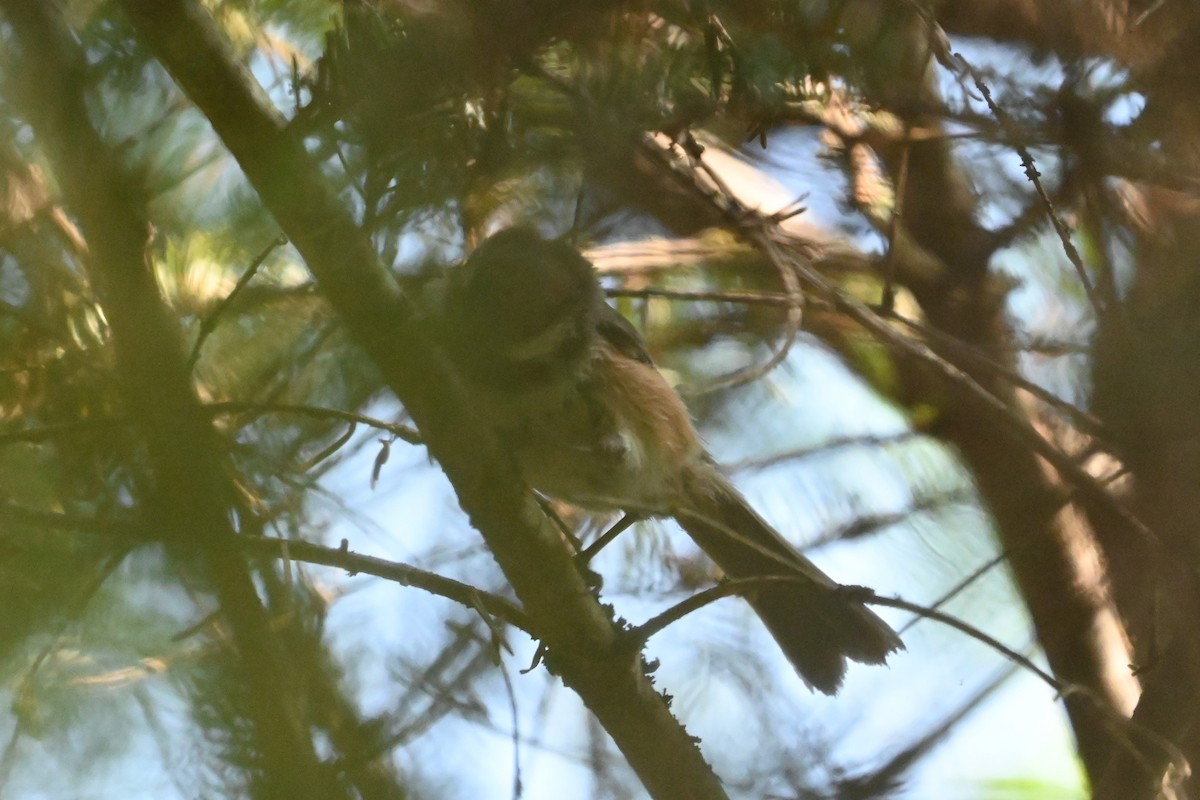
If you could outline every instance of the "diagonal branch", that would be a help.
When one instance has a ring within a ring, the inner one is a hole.
[[[78,219],[89,248],[86,264],[109,321],[118,371],[128,412],[135,418],[148,453],[150,467],[139,502],[171,533],[166,543],[181,562],[201,564],[229,622],[248,686],[247,708],[271,783],[281,792],[296,798],[335,798],[342,795],[319,760],[296,703],[286,662],[237,545],[231,521],[232,492],[212,429],[189,382],[178,331],[162,301],[145,257],[149,226],[142,196],[90,121],[84,98],[85,55],[53,4],[8,0],[2,4],[20,46],[28,115],[53,165],[67,205]]]
[[[613,647],[618,635],[610,612],[600,607],[573,563],[571,551],[540,511],[520,479],[510,456],[473,414],[458,382],[428,341],[415,313],[379,260],[368,238],[358,227],[297,139],[293,138],[261,88],[231,54],[230,47],[204,9],[192,0],[126,0],[123,4],[139,33],[212,125],[286,235],[293,242],[352,335],[369,354],[417,424],[432,455],[438,459],[455,488],[461,505],[479,530],[543,636],[552,666],[602,723],[654,798],[722,798],[726,796],[713,772],[638,665],[637,655]]]
[[[919,342],[903,334],[873,309],[849,296],[801,257],[800,244],[766,217],[734,206],[697,175],[678,164],[648,137],[638,144],[643,163],[678,197],[704,209],[694,219],[718,219],[721,227],[738,233],[777,265],[791,266],[810,290],[809,303],[823,303],[844,314],[913,367],[913,378],[929,372],[953,398],[939,424],[939,435],[957,445],[976,475],[1007,552],[1013,555],[1013,571],[1056,674],[1068,682],[1089,687],[1097,697],[1107,697],[1115,708],[1125,708],[1137,687],[1125,666],[1129,662],[1123,628],[1104,582],[1095,580],[1089,559],[1097,552],[1092,534],[1075,503],[1064,507],[1061,496],[1068,493],[1080,505],[1103,510],[1128,538],[1154,550],[1158,539],[1144,522],[1072,458],[1042,436],[1020,406],[1016,393],[988,366],[964,358],[961,366],[946,358],[944,344]],[[897,277],[914,293],[934,326],[991,354],[1003,353],[1005,330],[995,289],[988,284],[987,262],[997,243],[975,222],[970,192],[965,192],[945,141],[910,143],[904,222],[919,249],[937,257],[938,270],[905,270],[907,256],[895,265]],[[1090,776],[1095,779],[1105,767],[1113,740],[1105,718],[1094,706],[1067,695],[1065,701]],[[912,92],[922,91],[924,77],[917,77]],[[916,61],[921,76],[925,76],[925,60]],[[908,125],[925,125],[919,117]]]
[[[531,635],[536,635],[536,625],[521,608],[509,600],[467,584],[406,564],[353,552],[346,547],[333,548],[297,540],[288,540],[269,537],[243,537],[238,541],[244,550],[278,559],[293,559],[301,562],[340,568],[351,574],[368,574],[406,586],[417,588],[435,595],[455,601],[468,608],[486,612]]]

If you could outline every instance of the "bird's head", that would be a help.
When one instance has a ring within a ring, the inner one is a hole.
[[[487,238],[452,275],[448,306],[456,359],[469,378],[500,389],[540,389],[576,378],[585,369],[595,338],[595,324],[603,299],[592,265],[567,243],[545,239],[529,228],[515,226]]]

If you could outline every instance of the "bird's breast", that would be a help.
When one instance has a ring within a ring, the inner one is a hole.
[[[679,497],[684,466],[702,451],[686,406],[654,366],[624,356],[603,343],[596,348],[589,369],[572,392],[541,404],[510,437],[527,481],[541,492],[582,506],[596,509],[669,510]]]

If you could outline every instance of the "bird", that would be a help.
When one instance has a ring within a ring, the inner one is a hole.
[[[743,594],[807,687],[832,696],[841,687],[849,661],[878,665],[904,646],[897,634],[850,591],[830,578],[765,521],[722,473],[703,445],[684,401],[656,367],[639,332],[606,300],[592,264],[566,241],[545,238],[530,226],[514,225],[485,238],[452,273],[442,303],[441,325],[448,354],[472,395],[473,405],[513,454],[524,480],[540,494],[592,511],[623,511],[636,517],[671,516],[726,576],[734,579],[780,576]]]

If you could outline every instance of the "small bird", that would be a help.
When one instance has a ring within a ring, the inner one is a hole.
[[[807,686],[834,695],[843,681],[847,659],[876,665],[904,646],[894,630],[809,561],[762,519],[720,471],[703,447],[684,402],[655,367],[637,330],[606,302],[591,263],[565,242],[545,239],[529,227],[511,227],[487,238],[451,276],[443,317],[447,346],[476,400],[476,406],[512,450],[526,482],[539,492],[592,511],[621,510],[639,516],[672,516],[728,577],[788,576],[795,579],[754,589],[745,596]]]

